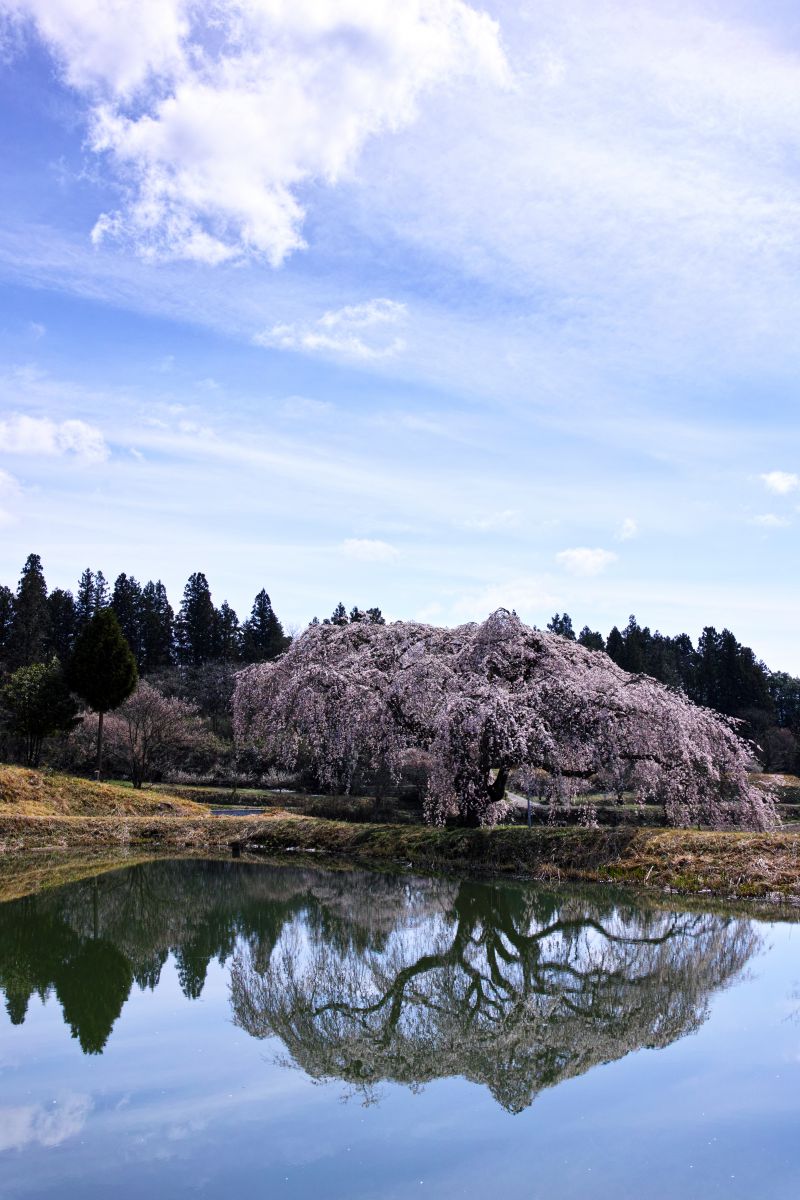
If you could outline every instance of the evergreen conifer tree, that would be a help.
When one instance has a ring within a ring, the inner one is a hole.
[[[118,619],[120,627],[134,654],[138,666],[142,667],[143,657],[143,598],[141,586],[134,577],[121,573],[115,582],[110,604]]]
[[[0,585],[0,668],[6,663],[10,654],[14,612],[14,595],[10,588],[4,585]]]
[[[206,576],[200,572],[191,575],[184,589],[182,606],[176,623],[176,638],[179,662],[189,665],[199,665],[214,658],[216,649],[217,617]]]
[[[90,568],[86,568],[81,575],[75,597],[76,623],[76,633],[80,633],[92,618],[96,612],[110,604],[108,584],[102,571],[93,572]]]
[[[142,588],[141,607],[141,669],[144,674],[169,665],[174,661],[174,615],[163,584],[160,580],[156,582],[150,581]]]
[[[225,662],[236,662],[241,658],[242,642],[242,632],[238,617],[235,611],[225,600],[216,613],[215,656]]]
[[[617,665],[621,665],[621,660],[624,653],[624,644],[622,636],[616,624],[610,632],[607,639],[605,648],[608,655]]]
[[[603,651],[605,650],[605,641],[601,633],[591,630],[586,624],[581,630],[578,636],[577,641],[582,645],[589,649]]]
[[[576,641],[576,636],[574,630],[572,620],[569,614],[565,612],[562,614],[556,613],[547,625],[547,630],[572,641]]]
[[[75,602],[71,592],[63,589],[53,589],[48,598],[48,604],[51,622],[51,635],[52,645],[55,652],[62,664],[67,661],[71,652],[76,632],[76,620]]]
[[[30,554],[27,559],[22,571],[17,591],[10,640],[10,659],[13,666],[21,666],[46,661],[50,652],[51,626],[50,613],[47,600],[47,589],[39,554]]]
[[[341,600],[336,606],[330,618],[328,618],[322,623],[340,626],[348,625],[349,621],[347,611]]]
[[[138,681],[138,676],[135,658],[121,630],[116,616],[112,609],[105,607],[97,611],[78,637],[68,665],[66,675],[68,684],[98,715],[97,762],[97,778],[102,777],[103,720],[105,713],[118,707],[134,690]]]
[[[266,661],[276,657],[286,649],[288,641],[281,624],[273,609],[270,598],[265,589],[262,589],[255,598],[249,620],[245,624],[244,633],[243,656],[246,662]]]

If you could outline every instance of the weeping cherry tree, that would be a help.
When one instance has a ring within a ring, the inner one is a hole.
[[[313,625],[276,661],[254,665],[239,674],[234,699],[234,725],[239,742],[254,745],[290,770],[310,761],[323,785],[347,792],[357,772],[389,772],[397,779],[409,754],[427,766],[426,819],[437,824],[454,817],[469,825],[493,824],[506,812],[505,790],[512,770],[546,770],[558,795],[569,797],[586,781],[623,773],[626,787],[642,802],[661,804],[669,825],[764,829],[776,822],[772,796],[751,783],[748,774],[749,751],[732,722],[698,706],[648,676],[627,674],[606,655],[557,636],[530,628],[504,609],[481,623],[446,629],[416,623]]]

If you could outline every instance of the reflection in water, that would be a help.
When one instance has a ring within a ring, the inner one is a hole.
[[[455,882],[217,862],[152,862],[0,906],[0,984],[12,1022],[23,1022],[31,995],[56,995],[68,1025],[86,1053],[101,1053],[133,985],[155,989],[168,956],[173,954],[185,996],[200,997],[210,962],[231,960],[231,1000],[235,1023],[255,1037],[280,1037],[292,1060],[314,1078],[341,1078],[371,1100],[382,1079],[413,1085],[458,1074],[486,1085],[501,1105],[514,1113],[529,1105],[539,1090],[642,1047],[664,1046],[701,1025],[712,993],[732,980],[757,948],[757,937],[749,921],[715,914],[661,912],[602,892],[547,891],[527,885]]]

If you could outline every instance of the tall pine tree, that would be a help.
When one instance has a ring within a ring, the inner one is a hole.
[[[246,662],[265,662],[269,659],[276,658],[285,650],[289,640],[283,631],[283,627],[275,614],[271,601],[263,587],[253,602],[253,607],[249,620],[245,623],[242,656]]]
[[[117,617],[122,631],[141,669],[143,660],[143,602],[142,589],[135,577],[120,573],[115,582],[110,604]]]
[[[75,597],[76,625],[76,633],[79,634],[98,611],[109,604],[108,586],[102,571],[93,572],[90,568],[86,568],[81,575]]]
[[[241,658],[242,642],[242,632],[237,614],[225,600],[216,614],[215,657],[225,662],[236,662]]]
[[[29,665],[35,662],[44,662],[49,658],[51,646],[51,621],[47,595],[47,589],[39,554],[30,554],[27,559],[21,574],[14,606],[14,613],[10,638],[10,662],[15,667]]]
[[[168,599],[164,584],[160,580],[147,582],[142,589],[141,606],[141,671],[147,673],[171,665],[174,660],[174,614]]]
[[[76,634],[77,621],[76,617],[75,602],[71,592],[63,589],[54,589],[47,600],[50,613],[52,645],[55,652],[62,664],[66,662],[71,652]]]
[[[10,654],[14,612],[14,595],[10,588],[4,585],[0,585],[0,667],[7,663]]]
[[[199,665],[213,659],[216,651],[217,617],[206,576],[200,572],[191,575],[184,589],[183,600],[176,624],[176,639],[179,662],[188,665]]]

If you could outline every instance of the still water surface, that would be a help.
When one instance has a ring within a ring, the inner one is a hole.
[[[346,1200],[422,1197],[493,1197],[560,1200],[794,1199],[800,1195],[800,927],[711,913],[666,911],[607,892],[426,879],[232,862],[160,861],[127,867],[0,906],[0,1196],[42,1198],[252,1196]]]

